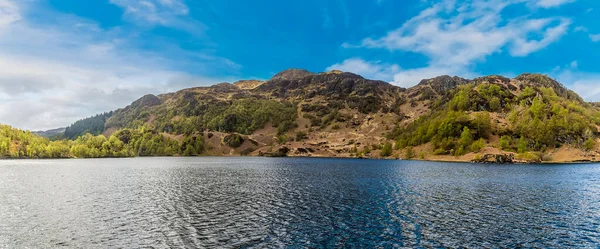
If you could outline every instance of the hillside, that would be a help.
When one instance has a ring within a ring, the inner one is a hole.
[[[62,127],[64,128],[59,128],[43,131],[32,131],[32,133],[46,138],[57,137],[57,136],[59,137],[63,135],[66,129],[66,128]]]
[[[79,121],[66,130],[71,132],[65,137],[73,139],[86,133],[91,133],[108,141],[121,142],[127,149],[122,154],[107,152],[111,156],[162,155],[232,155],[400,158],[453,161],[491,160],[536,161],[596,161],[598,151],[597,142],[600,114],[597,105],[584,102],[579,96],[551,78],[538,74],[522,74],[513,79],[500,76],[489,76],[473,79],[445,76],[422,80],[417,86],[405,89],[380,81],[366,79],[356,74],[334,71],[317,74],[298,69],[288,69],[265,81],[249,80],[185,89],[172,93],[143,96],[127,107]],[[75,140],[81,142],[95,136],[88,135]],[[148,143],[154,144],[155,149],[148,149]],[[130,134],[137,134],[135,139],[131,141]],[[81,157],[90,156],[79,152]]]

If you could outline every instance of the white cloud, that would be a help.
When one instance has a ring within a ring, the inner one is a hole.
[[[599,42],[600,40],[600,34],[590,34],[589,36],[592,41],[595,42]]]
[[[557,80],[567,86],[572,90],[579,94],[584,100],[589,101],[600,101],[600,74],[596,73],[582,72],[577,70],[577,68],[567,67],[567,68],[556,70],[548,75],[554,76]]]
[[[379,38],[365,38],[357,45],[345,43],[342,47],[349,48],[360,47],[374,49],[386,49],[392,51],[407,51],[425,55],[429,60],[427,67],[402,70],[394,75],[394,83],[404,86],[410,86],[419,83],[418,77],[432,77],[442,74],[449,74],[472,75],[468,69],[476,62],[484,60],[487,56],[507,50],[512,56],[525,56],[545,48],[563,36],[572,22],[569,18],[557,17],[533,18],[525,16],[506,18],[502,15],[508,6],[527,2],[523,0],[504,1],[498,0],[483,1],[479,0],[457,3],[452,0],[447,0],[433,5],[406,22],[399,28],[391,31]],[[550,6],[547,2],[538,2],[543,7]]]
[[[181,0],[110,0],[110,3],[114,4],[124,9],[125,17],[139,24],[152,26],[157,25],[176,28],[192,33],[202,33],[206,27],[202,24],[187,17],[189,13],[189,9],[185,3]]]
[[[546,8],[551,8],[560,6],[564,4],[575,2],[577,0],[538,0],[536,4],[541,7]]]
[[[548,28],[542,32],[542,39],[538,40],[528,40],[526,36],[527,34],[514,38],[513,45],[511,52],[512,56],[525,56],[531,53],[539,50],[546,47],[557,40],[564,35],[567,31],[568,27],[572,22],[568,19],[561,18],[559,24],[556,26],[552,26],[548,27],[548,24],[553,20],[549,19],[541,19],[529,21],[526,25],[529,24],[532,22],[539,22],[543,24],[535,24],[531,26],[535,30],[543,30],[543,26]]]
[[[7,0],[0,0],[0,32],[2,31],[3,27],[4,27],[11,24],[16,21],[20,20],[21,18],[18,7],[17,5]]]
[[[400,71],[399,65],[389,65],[383,64],[378,61],[372,62],[368,62],[363,60],[359,58],[352,58],[346,60],[341,63],[335,64],[331,66],[326,69],[327,71],[334,70],[338,70],[348,72],[352,72],[368,78],[378,79],[382,80],[389,81],[393,80],[393,75]]]
[[[85,20],[73,18],[55,25],[30,22],[24,18],[0,27],[5,32],[0,32],[0,123],[7,124],[26,129],[48,129],[66,126],[81,118],[122,107],[147,93],[157,94],[194,86],[207,85],[233,79],[227,79],[197,76],[178,70],[181,66],[178,61],[184,56],[187,64],[199,73],[210,72],[211,68],[240,68],[235,62],[209,54],[191,53],[175,47],[163,47],[164,51],[146,51],[133,49],[126,31],[104,30]],[[16,4],[18,14],[27,11]],[[168,53],[170,58],[165,58],[162,53]],[[0,3],[11,3],[0,0]]]
[[[471,77],[475,75],[460,68],[452,67],[431,67],[412,69],[402,69],[398,64],[387,64],[380,61],[366,61],[360,58],[352,58],[346,60],[341,63],[335,64],[326,68],[327,71],[332,70],[338,70],[358,74],[366,78],[393,82],[397,85],[403,87],[410,87],[421,81],[422,79],[441,75],[453,75],[458,74],[464,77]]]

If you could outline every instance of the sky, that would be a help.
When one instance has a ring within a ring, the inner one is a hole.
[[[267,79],[286,68],[303,68],[316,73],[336,69],[356,73],[368,78],[382,80],[404,87],[416,85],[421,79],[444,75],[455,75],[467,78],[496,74],[513,77],[525,72],[544,73],[556,79],[589,101],[600,101],[600,69],[597,65],[600,58],[600,0],[439,0],[315,0],[289,1],[257,0],[0,0],[0,122],[24,129],[43,130],[67,126],[79,119],[123,107],[147,93],[158,94],[196,86],[203,86],[243,79]]]

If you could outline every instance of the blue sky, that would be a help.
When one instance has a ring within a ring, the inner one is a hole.
[[[590,101],[600,101],[600,69],[596,66],[600,53],[600,2],[591,0],[444,0],[438,1],[416,0],[348,0],[262,1],[228,0],[0,0],[0,122],[26,129],[46,129],[65,126],[80,118],[121,107],[147,93],[163,93],[185,88],[241,79],[267,79],[279,71],[289,68],[303,68],[316,72],[338,69],[357,73],[369,78],[384,80],[399,86],[410,87],[423,79],[445,74],[469,78],[496,73],[512,77],[524,72],[545,73],[557,79]]]

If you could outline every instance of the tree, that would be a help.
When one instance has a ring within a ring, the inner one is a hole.
[[[412,159],[414,156],[414,152],[412,147],[407,147],[405,153],[405,158],[408,159]]]
[[[538,97],[534,98],[532,104],[530,108],[531,113],[532,113],[534,118],[538,118],[540,119],[544,118],[545,114],[545,108],[546,106],[541,98],[536,98]]]
[[[528,144],[524,136],[521,136],[517,145],[517,149],[518,153],[524,153],[528,151]]]
[[[590,137],[584,142],[583,146],[586,151],[590,151],[594,149],[595,145],[595,142],[593,138],[591,137]]]
[[[500,99],[497,97],[492,97],[489,101],[490,111],[495,112],[496,112],[500,111],[502,107],[501,104]]]
[[[485,140],[484,142],[483,138],[481,138],[476,141],[472,143],[471,147],[471,151],[475,152],[479,152],[485,145]]]
[[[464,127],[459,140],[459,146],[461,146],[465,148],[469,147],[472,143],[473,141],[473,137],[469,128],[468,127]]]
[[[483,112],[475,115],[475,117],[473,121],[473,123],[476,129],[478,137],[481,137],[488,138],[491,130],[491,126],[490,117],[488,112]]]
[[[510,148],[510,144],[511,138],[508,136],[504,135],[500,138],[500,142],[499,142],[501,150],[506,150]]]
[[[387,157],[391,156],[393,151],[392,148],[392,144],[390,142],[386,142],[383,146],[380,155],[382,157]]]

